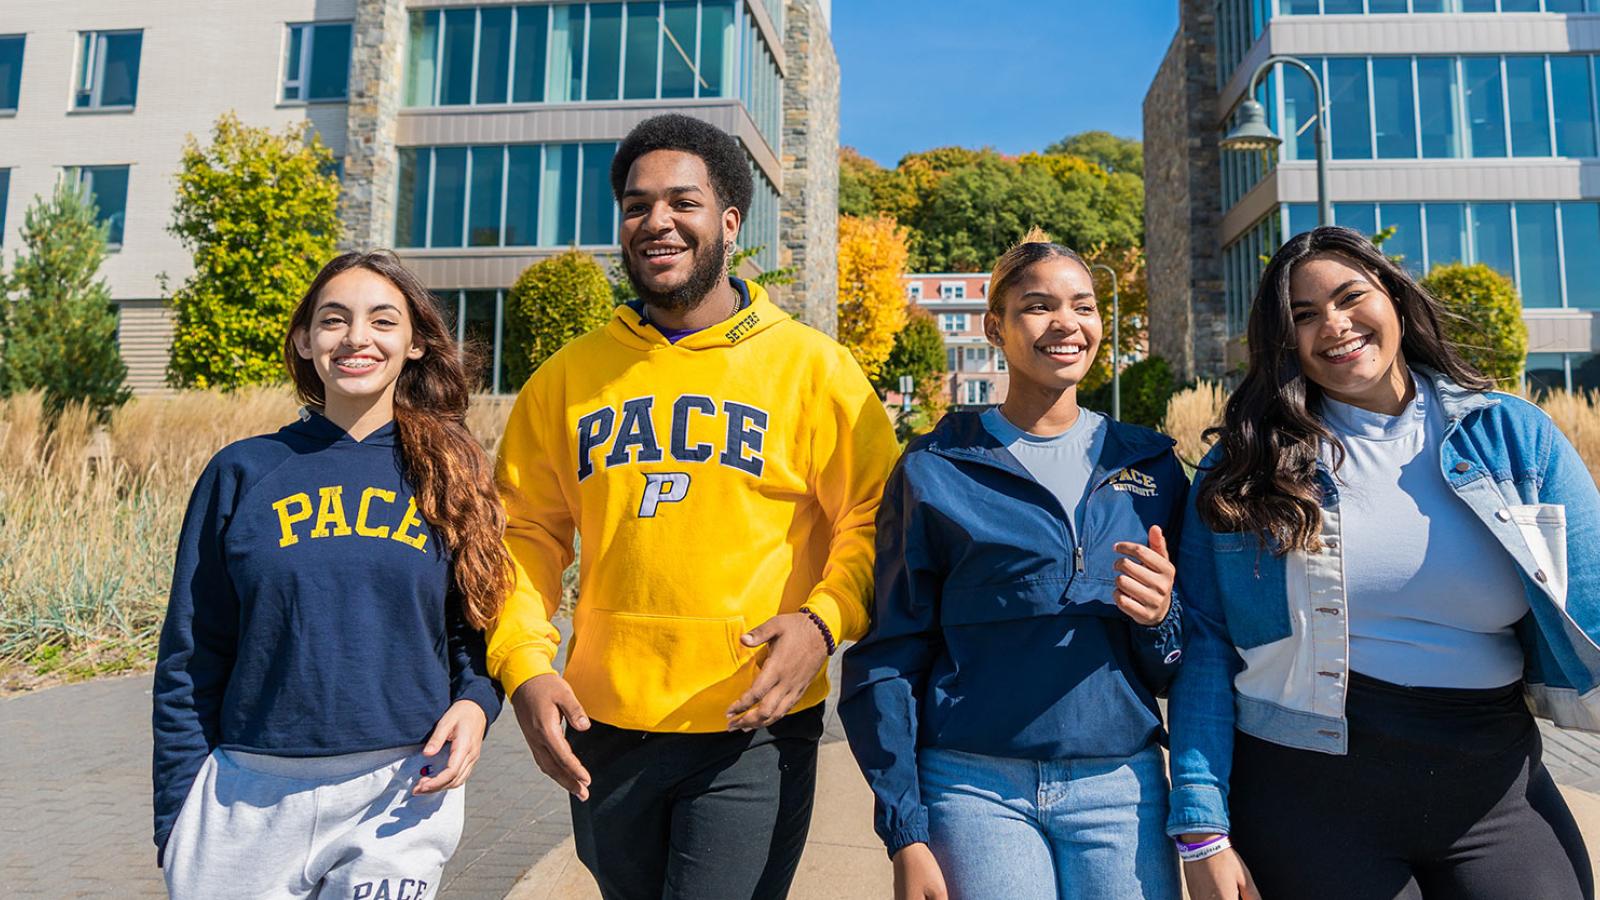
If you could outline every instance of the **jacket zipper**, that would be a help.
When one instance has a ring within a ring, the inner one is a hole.
[[[1082,573],[1085,571],[1085,554],[1081,542],[1074,547],[1074,563],[1076,573]]]

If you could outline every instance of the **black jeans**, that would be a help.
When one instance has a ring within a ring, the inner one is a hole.
[[[806,842],[814,801],[818,744],[824,727],[821,704],[753,732],[678,734],[625,730],[595,722],[588,732],[567,731],[572,748],[592,776],[588,801],[571,803],[577,855],[595,877],[606,900],[763,900],[786,897]]]
[[[1581,833],[1543,763],[1539,731],[1522,700],[1522,684],[1487,690],[1407,688],[1355,674],[1347,698],[1349,754],[1341,756],[1288,748],[1237,732],[1230,797],[1233,842],[1265,898],[1308,900],[1502,900],[1506,898],[1593,900],[1593,876]]]

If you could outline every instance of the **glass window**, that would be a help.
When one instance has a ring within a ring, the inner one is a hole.
[[[504,103],[508,96],[508,85],[511,63],[512,11],[511,7],[485,7],[480,10],[478,49],[476,103]]]
[[[1471,206],[1472,235],[1475,252],[1475,261],[1486,264],[1510,278],[1515,277],[1510,205],[1503,203],[1478,203]]]
[[[1281,12],[1285,15],[1319,15],[1319,0],[1279,0]]]
[[[1513,156],[1551,156],[1549,108],[1543,56],[1507,56],[1505,60]]]
[[[1288,204],[1288,220],[1287,231],[1291,237],[1311,230],[1317,226],[1317,207],[1313,204]]]
[[[80,186],[97,207],[97,220],[108,225],[107,244],[113,247],[119,247],[123,243],[127,195],[129,180],[129,166],[103,166],[99,167],[82,167],[69,170],[69,177],[75,178]]]
[[[1585,56],[1550,56],[1549,61],[1557,155],[1569,157],[1593,157],[1596,151],[1589,58]]]
[[[734,6],[732,0],[702,0],[700,67],[702,79],[700,97],[730,97],[736,48]]]
[[[467,149],[463,147],[440,147],[434,149],[432,189],[432,208],[429,247],[462,247],[465,216],[466,169]]]
[[[1284,134],[1283,158],[1287,160],[1312,160],[1316,159],[1315,142],[1315,126],[1312,122],[1316,115],[1315,91],[1309,77],[1296,66],[1278,66],[1284,88],[1284,118],[1288,126]],[[1315,70],[1321,70],[1320,60],[1307,58],[1306,62]]]
[[[1382,252],[1392,257],[1401,257],[1403,266],[1413,274],[1419,276],[1425,274],[1425,266],[1421,206],[1414,203],[1383,203],[1380,210],[1382,229],[1394,227],[1395,231],[1382,245]]]
[[[1500,0],[1501,12],[1540,12],[1540,0]]]
[[[413,11],[410,15],[409,46],[406,97],[407,106],[430,106],[435,104],[435,85],[437,78],[437,56],[439,10]]]
[[[1579,13],[1584,12],[1584,0],[1545,0],[1545,11],[1555,13]]]
[[[515,145],[506,149],[508,158],[504,242],[506,246],[532,246],[537,241],[537,217],[539,206],[539,188],[540,154],[538,145]]]
[[[473,46],[475,38],[476,10],[470,8],[444,9],[442,73],[438,101],[439,105],[464,105],[470,103],[473,84]]]
[[[1457,11],[1453,0],[1412,0],[1412,11],[1418,13],[1440,13]]]
[[[1371,59],[1373,86],[1373,104],[1377,155],[1381,158],[1415,158],[1417,154],[1416,112],[1414,103],[1411,61],[1410,57],[1376,58]]]
[[[697,80],[695,56],[698,44],[696,0],[667,0],[665,7],[662,55],[662,84],[661,97],[666,98],[682,98],[695,96]]]
[[[1418,100],[1421,131],[1420,135],[1422,156],[1428,158],[1461,157],[1455,85],[1456,78],[1455,61],[1450,58],[1421,57],[1416,59]]]
[[[1571,389],[1575,391],[1588,391],[1600,389],[1600,354],[1570,354],[1568,361],[1571,372]]]
[[[1323,13],[1328,14],[1363,14],[1363,0],[1323,0]]]
[[[464,311],[461,333],[462,340],[480,355],[484,367],[478,374],[477,390],[497,390],[494,365],[497,354],[497,325],[499,306],[499,292],[495,290],[468,290],[462,292]]]
[[[1369,0],[1369,12],[1374,14],[1385,13],[1408,13],[1407,0]]]
[[[1565,355],[1560,353],[1528,353],[1525,363],[1525,374],[1529,394],[1535,394],[1566,389],[1566,366]]]
[[[655,2],[644,3],[636,2],[627,4],[627,32],[624,86],[624,99],[655,99],[657,87],[657,65],[659,45],[662,39],[659,26],[659,4]]]
[[[403,247],[426,247],[427,201],[431,167],[431,151],[427,148],[402,147],[398,149],[399,168],[396,221],[396,243]]]
[[[284,75],[283,99],[287,101],[312,101],[345,100],[348,95],[348,78],[351,50],[352,26],[347,23],[307,24],[289,26]]]
[[[19,102],[21,71],[25,40],[24,35],[0,36],[0,110],[16,110]]]
[[[1462,60],[1470,154],[1474,157],[1506,157],[1505,126],[1501,82],[1500,60],[1496,57],[1467,57]]]
[[[1485,12],[1489,13],[1496,12],[1496,0],[1461,0],[1461,12],[1474,13]]]
[[[590,4],[589,11],[588,67],[587,100],[614,100],[619,98],[622,37],[622,5],[618,3]]]
[[[1369,237],[1377,232],[1377,220],[1375,203],[1334,203],[1333,208],[1335,224],[1354,229]]]
[[[1334,159],[1359,159],[1372,157],[1371,124],[1366,58],[1331,58],[1326,61],[1331,112],[1331,154]]]
[[[551,7],[551,26],[546,99],[551,102],[578,101],[582,96],[584,31],[584,7],[580,5],[557,5]]]
[[[1588,202],[1561,203],[1562,230],[1565,264],[1566,302],[1569,307],[1600,310],[1600,210],[1600,204]]]
[[[546,145],[544,155],[544,175],[541,190],[542,203],[539,225],[540,245],[552,247],[570,246],[575,242],[579,177],[579,145],[575,144]]]
[[[502,201],[503,147],[496,145],[471,148],[471,171],[469,199],[468,246],[500,246],[500,226]]]
[[[609,183],[609,172],[616,145],[607,143],[583,144],[582,163],[582,201],[580,243],[588,246],[614,243],[616,235],[616,206]]]
[[[1467,257],[1466,223],[1465,208],[1463,204],[1439,203],[1426,205],[1427,231],[1427,263],[1429,268],[1466,261]]]
[[[1525,307],[1549,308],[1562,306],[1555,203],[1525,203],[1516,204],[1517,246],[1520,273],[1517,281]]]
[[[548,63],[547,56],[548,27],[551,7],[543,6],[521,6],[516,9],[515,55],[512,98],[514,102],[542,102],[545,98],[545,87]]]
[[[75,106],[79,108],[130,107],[135,105],[142,43],[142,31],[126,32],[86,32],[82,35]]]

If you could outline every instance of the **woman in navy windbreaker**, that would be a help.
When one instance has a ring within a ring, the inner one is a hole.
[[[1076,387],[1089,372],[1103,332],[1090,272],[1080,256],[1035,232],[999,259],[992,274],[985,334],[1005,354],[1010,374],[1009,396],[999,409],[947,415],[932,433],[912,443],[887,485],[878,520],[875,617],[867,636],[845,655],[840,713],[854,754],[876,797],[875,827],[894,861],[897,898],[1178,898],[1177,859],[1163,832],[1166,784],[1159,745],[1165,737],[1155,698],[1172,678],[1181,656],[1180,616],[1166,547],[1175,541],[1188,483],[1168,437],[1079,408]]]

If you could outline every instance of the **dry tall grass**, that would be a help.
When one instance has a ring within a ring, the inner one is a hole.
[[[1550,414],[1559,428],[1574,445],[1587,464],[1592,477],[1600,483],[1600,391],[1575,393],[1560,391],[1543,394],[1538,399],[1539,405]]]
[[[36,393],[0,400],[0,629],[0,686],[25,684],[28,674],[60,670],[89,673],[142,665],[150,659],[166,601],[177,534],[192,485],[209,458],[225,445],[248,436],[273,431],[295,418],[297,406],[286,389],[266,388],[231,392],[187,392],[168,397],[137,398],[118,411],[106,429],[96,429],[85,409],[68,409],[53,432],[46,432],[41,399]],[[469,426],[489,450],[497,444],[510,401],[487,398],[470,412]]]
[[[1201,438],[1204,430],[1220,423],[1228,393],[1221,385],[1210,382],[1201,382],[1195,387],[1178,392],[1170,398],[1161,429],[1177,441],[1176,451],[1180,459],[1191,469],[1195,468],[1211,446]]]

